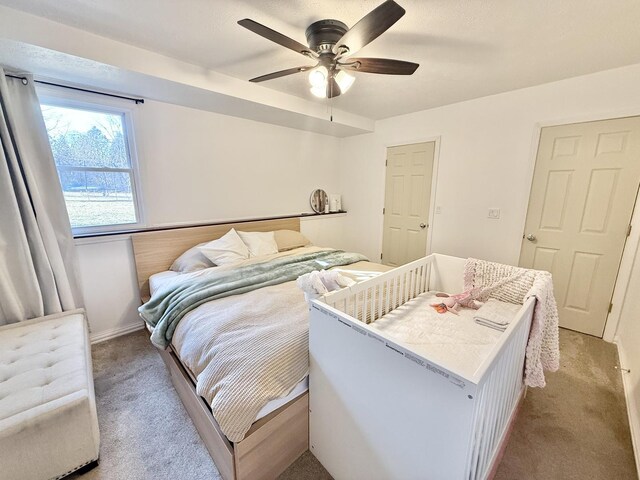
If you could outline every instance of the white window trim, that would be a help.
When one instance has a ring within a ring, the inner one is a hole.
[[[37,86],[36,90],[41,104],[122,115],[126,146],[129,156],[131,169],[120,169],[92,167],[96,171],[107,171],[111,172],[120,170],[130,172],[131,186],[134,202],[134,206],[137,222],[129,223],[71,228],[74,237],[86,236],[91,234],[125,232],[132,230],[138,230],[146,226],[146,219],[143,204],[143,200],[134,128],[134,115],[137,105],[125,100],[113,99],[89,93],[71,91],[53,87]]]

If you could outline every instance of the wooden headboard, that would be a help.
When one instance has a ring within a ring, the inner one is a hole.
[[[152,275],[159,272],[168,270],[175,259],[188,249],[200,243],[220,238],[232,228],[242,231],[269,231],[285,229],[300,231],[300,218],[285,218],[280,219],[251,221],[182,228],[136,233],[132,235],[132,241],[141,299],[146,300],[150,295],[148,278]]]

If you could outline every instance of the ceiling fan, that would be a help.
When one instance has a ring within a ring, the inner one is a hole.
[[[301,66],[275,72],[250,79],[250,82],[261,82],[297,73],[309,71],[309,81],[311,85],[311,91],[315,96],[332,98],[346,92],[356,79],[346,72],[356,72],[397,75],[412,75],[419,66],[415,63],[399,60],[379,58],[354,58],[350,56],[374,40],[392,26],[405,14],[405,10],[392,0],[387,0],[365,16],[350,29],[344,23],[337,20],[327,19],[312,23],[305,31],[308,47],[249,18],[238,21],[238,24],[265,38],[317,61],[316,66]]]

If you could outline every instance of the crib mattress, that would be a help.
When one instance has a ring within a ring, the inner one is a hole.
[[[473,375],[487,357],[503,332],[478,324],[474,320],[475,310],[463,308],[459,310],[459,316],[449,312],[442,314],[436,312],[430,305],[439,301],[434,292],[427,292],[410,301],[379,319],[369,325],[376,332],[416,353],[469,378]],[[498,301],[501,312],[514,318],[522,306]]]

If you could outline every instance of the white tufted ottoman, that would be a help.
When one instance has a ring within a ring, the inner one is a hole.
[[[94,393],[91,356],[87,325],[82,309],[0,327],[0,480],[59,478],[97,461],[99,453],[99,436]]]

